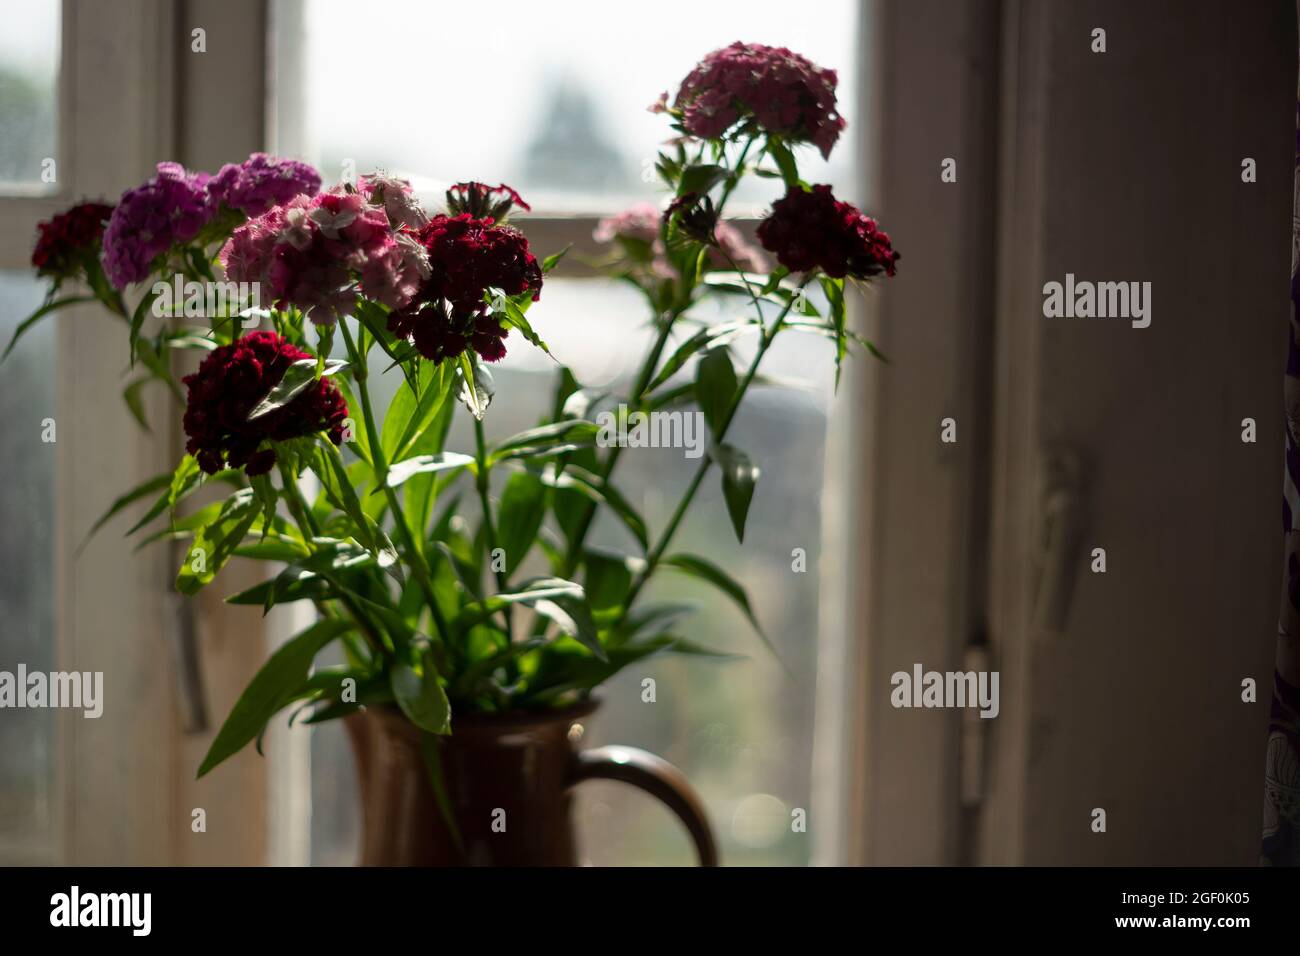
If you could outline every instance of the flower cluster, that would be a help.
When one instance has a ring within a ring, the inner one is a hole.
[[[218,256],[230,280],[258,282],[268,289],[277,307],[297,306],[316,324],[330,324],[352,309],[358,292],[393,309],[407,305],[429,274],[428,258],[422,246],[406,232],[394,232],[384,207],[368,202],[363,194],[343,187],[313,197],[300,194],[285,205],[275,207],[237,228]]]
[[[612,217],[601,219],[593,233],[594,240],[603,243],[620,241],[633,258],[648,265],[652,274],[662,278],[672,278],[675,274],[667,258],[664,244],[660,236],[660,225],[664,216],[672,213],[673,209],[662,215],[653,204],[647,202],[636,205]],[[769,264],[761,250],[745,239],[739,229],[725,221],[715,221],[712,226],[714,244],[709,250],[707,260],[709,268],[724,270],[732,268],[732,261],[744,271],[765,272]]]
[[[744,120],[753,119],[766,131],[792,141],[810,141],[827,157],[846,124],[836,111],[836,72],[818,67],[787,49],[738,42],[708,54],[684,79],[673,106],[681,112],[682,126],[689,134],[704,139],[720,139]]]
[[[209,182],[210,193],[218,201],[249,216],[261,215],[273,206],[286,203],[298,195],[316,195],[321,185],[321,175],[311,166],[294,160],[275,158],[263,153],[253,153],[244,163],[224,165]]]
[[[491,288],[513,297],[529,293],[537,301],[542,285],[542,271],[523,234],[508,226],[497,226],[492,219],[463,214],[434,216],[415,236],[428,257],[429,273],[412,304],[389,315],[389,328],[398,336],[411,339],[421,354],[436,362],[455,357],[469,347],[490,362],[505,356],[504,340],[506,331],[489,311],[484,297]]]
[[[878,228],[876,222],[849,203],[836,200],[829,185],[817,185],[808,190],[796,187],[774,203],[771,215],[760,224],[757,235],[764,248],[774,253],[780,263],[793,272],[803,272],[818,268],[830,277],[864,279],[883,273],[893,277],[899,254],[893,250],[889,236]]]
[[[189,173],[177,162],[158,163],[156,174],[140,186],[126,191],[113,212],[103,237],[104,267],[110,282],[119,289],[147,278],[157,258],[175,246],[193,240],[218,212],[219,204],[208,189],[210,178],[206,173]]]
[[[63,279],[79,273],[97,259],[106,222],[113,212],[112,205],[95,202],[86,202],[74,206],[50,220],[38,223],[38,239],[30,260],[39,275]]]
[[[213,474],[225,467],[243,468],[250,477],[266,473],[276,461],[274,449],[258,447],[265,441],[283,441],[324,431],[335,445],[341,444],[348,408],[337,386],[326,377],[307,387],[290,402],[250,421],[249,413],[271,392],[294,362],[312,357],[272,331],[254,332],[209,353],[196,372],[182,379],[188,392],[183,424],[188,439],[186,448],[206,474]]]

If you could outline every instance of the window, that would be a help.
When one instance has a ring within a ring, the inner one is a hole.
[[[835,0],[815,22],[790,19],[784,3],[760,0],[739,6],[668,0],[647,11],[610,3],[576,2],[557,8],[490,0],[471,5],[374,2],[367,9],[374,37],[357,45],[355,12],[321,0],[281,0],[273,5],[271,149],[315,163],[328,180],[381,167],[411,180],[429,207],[440,207],[446,186],[468,178],[512,184],[533,205],[534,215],[516,220],[543,255],[569,242],[590,247],[593,218],[660,195],[652,167],[660,143],[671,135],[663,118],[645,110],[661,91],[675,85],[704,53],[738,39],[787,45],[840,72],[841,111],[855,118],[857,3]],[[683,580],[660,580],[656,596],[698,603],[691,639],[749,659],[717,662],[665,657],[629,669],[600,691],[605,705],[586,726],[590,745],[615,742],[644,747],[679,765],[707,801],[725,861],[738,864],[801,864],[809,861],[810,840],[791,831],[791,810],[809,807],[818,628],[820,508],[833,356],[824,339],[791,334],[773,350],[763,370],[787,385],[753,392],[736,423],[734,437],[763,467],[743,548],[735,544],[719,489],[707,482],[679,539],[680,549],[708,554],[747,584],[761,620],[790,672],[787,676],[731,605]],[[628,384],[648,316],[636,291],[575,269],[552,276],[530,318],[556,355],[586,385]],[[596,782],[578,790],[578,831],[583,858],[596,864],[692,863],[692,851],[676,820],[652,799],[621,785]],[[310,860],[318,864],[354,861],[358,820],[354,794],[336,781],[352,778],[352,758],[342,727],[328,724],[312,730]],[[555,364],[534,350],[516,346],[494,371],[498,396],[486,419],[490,439],[533,426],[532,410],[553,387]],[[627,452],[615,476],[654,529],[663,527],[694,466],[679,451],[643,449]],[[802,157],[808,178],[860,199],[850,136],[827,164],[810,151]],[[760,180],[735,196],[730,211],[754,218],[776,197],[775,186]],[[423,40],[421,56],[382,56],[385,23]],[[382,82],[362,83],[336,59],[373,54]],[[592,542],[627,546],[616,520],[601,519]],[[460,421],[448,447],[473,447],[467,423]],[[641,680],[656,679],[657,703],[641,703]],[[796,547],[807,554],[807,573],[791,570]]]
[[[7,193],[29,193],[52,192],[57,168],[50,168],[50,163],[57,159],[57,84],[60,64],[61,8],[58,2],[25,3],[20,0],[0,0],[0,15],[7,28],[0,33],[0,191]]]

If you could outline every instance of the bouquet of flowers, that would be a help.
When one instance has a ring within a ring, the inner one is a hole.
[[[743,586],[707,558],[672,550],[701,482],[717,471],[734,532],[741,540],[760,468],[727,438],[734,419],[777,337],[793,330],[825,336],[839,364],[861,340],[846,325],[846,283],[893,275],[898,254],[876,222],[823,186],[801,180],[795,150],[807,143],[829,156],[846,122],[836,113],[836,75],[785,49],[738,43],[705,56],[670,102],[666,93],[652,106],[676,131],[656,163],[668,196],[662,209],[646,205],[601,222],[596,238],[610,245],[603,269],[635,285],[647,302],[656,334],[626,395],[596,394],[560,364],[553,397],[533,428],[489,445],[482,424],[496,398],[489,367],[518,342],[550,352],[529,318],[560,253],[538,261],[513,217],[530,208],[512,188],[465,181],[447,190],[443,212],[424,210],[407,182],[381,172],[327,189],[309,165],[257,154],[208,176],[168,162],[113,206],[85,202],[41,225],[32,265],[51,282],[46,303],[16,331],[65,306],[96,300],[123,324],[133,371],[123,397],[142,421],[141,389],[160,384],[183,402],[187,453],[177,465],[118,498],[93,530],[133,504],[151,502],[129,532],[187,543],[174,586],[188,596],[209,585],[232,557],[269,562],[266,581],[225,600],[264,608],[309,600],[318,620],[274,652],[233,708],[198,771],[201,776],[256,738],[275,714],[287,708],[310,723],[336,719],[368,706],[393,705],[425,735],[450,734],[458,714],[546,709],[574,703],[631,662],[662,652],[709,653],[681,635],[677,607],[640,601],[647,582],[666,567],[716,585],[760,629]],[[665,527],[652,529],[616,484],[621,445],[601,441],[594,409],[613,406],[629,417],[694,406],[707,422],[711,444]],[[771,181],[778,195],[752,241],[724,215],[737,184],[751,174]],[[625,553],[592,547],[587,537],[601,508],[616,516],[628,533]],[[403,376],[396,396],[381,417],[370,395],[374,373]],[[464,413],[473,421],[474,448],[446,448],[453,416]],[[706,324],[695,317],[708,300],[722,300],[737,317]],[[226,486],[218,500],[182,513],[186,498],[211,485]],[[176,380],[171,352],[201,355],[196,371]],[[337,641],[346,664],[312,670],[316,656]],[[732,345],[747,336],[757,343],[750,361],[739,367]],[[549,574],[521,576],[530,555],[545,561]]]

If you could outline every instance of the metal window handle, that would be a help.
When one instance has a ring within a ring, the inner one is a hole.
[[[1038,634],[1061,634],[1064,630],[1077,569],[1077,554],[1083,531],[1084,516],[1083,497],[1083,470],[1079,456],[1071,450],[1058,448],[1045,452],[1040,482],[1038,584],[1033,607],[1033,627]]]

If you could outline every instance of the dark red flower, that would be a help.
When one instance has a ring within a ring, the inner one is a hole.
[[[446,193],[447,208],[452,216],[467,213],[477,218],[490,218],[502,224],[516,205],[526,211],[531,211],[531,206],[512,188],[503,184],[493,187],[477,182],[466,182],[453,185]]]
[[[95,202],[86,202],[74,206],[49,220],[38,224],[38,239],[30,261],[40,275],[66,278],[74,275],[97,257],[106,223],[113,211],[113,205]]]
[[[273,331],[254,332],[212,351],[201,363],[197,372],[182,379],[189,393],[183,423],[188,439],[186,448],[206,473],[213,474],[225,467],[244,468],[248,475],[265,474],[276,461],[274,450],[258,447],[265,441],[283,441],[324,431],[336,445],[341,444],[348,408],[337,386],[326,377],[307,387],[286,405],[250,421],[248,415],[271,391],[294,362],[312,357]]]
[[[390,314],[388,326],[396,335],[412,340],[421,354],[435,362],[456,356],[471,346],[487,361],[496,361],[505,355],[504,339],[507,332],[488,311],[485,295],[491,288],[513,297],[531,292],[533,301],[539,298],[543,280],[540,268],[523,234],[510,227],[495,225],[492,219],[463,213],[453,216],[439,215],[413,234],[428,253],[430,274],[411,304]]]
[[[793,272],[805,272],[817,268],[831,277],[865,279],[882,273],[893,277],[899,254],[893,251],[889,236],[879,229],[876,222],[849,203],[836,200],[829,185],[817,185],[808,190],[796,187],[774,203],[772,213],[758,227],[757,236],[764,247],[775,254],[780,263]]]
[[[438,302],[420,307],[412,307],[392,312],[389,317],[388,328],[397,336],[410,339],[421,354],[436,363],[455,358],[471,348],[487,361],[497,362],[507,354],[504,342],[508,332],[493,315],[485,311],[475,311]]]
[[[494,225],[492,219],[478,219],[466,213],[454,216],[438,215],[415,234],[428,253],[431,274],[416,298],[425,302],[443,298],[457,306],[476,309],[482,306],[485,291],[492,288],[501,289],[506,295],[515,296],[532,290],[534,301],[540,297],[542,278],[540,268],[523,234],[512,228]]]

